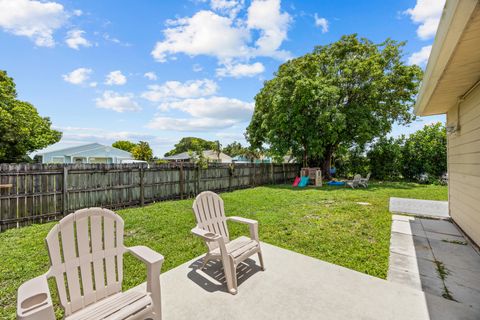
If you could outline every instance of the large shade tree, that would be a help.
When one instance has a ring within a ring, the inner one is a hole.
[[[14,80],[4,71],[0,70],[0,162],[21,162],[26,158],[28,153],[44,148],[51,144],[58,142],[61,139],[62,133],[51,128],[51,120],[47,117],[41,117],[33,105],[24,101],[18,100]]]
[[[402,124],[410,122],[413,117],[411,110],[422,74],[420,67],[406,65],[402,59],[402,50],[404,43],[388,39],[378,45],[356,35],[346,35],[336,42],[325,46],[317,46],[313,52],[286,62],[280,66],[273,79],[265,82],[264,86],[255,98],[255,110],[246,134],[248,140],[254,148],[268,147],[273,155],[282,156],[290,152],[306,165],[321,165],[324,175],[329,177],[332,156],[340,146],[362,145],[390,131],[394,121]]]

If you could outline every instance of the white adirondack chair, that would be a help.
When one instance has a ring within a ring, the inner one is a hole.
[[[160,271],[164,259],[162,255],[144,246],[137,246],[128,248],[123,245],[124,225],[122,218],[110,210],[99,208],[90,208],[77,211],[63,218],[49,233],[46,239],[50,260],[50,267],[47,273],[23,283],[18,290],[17,319],[40,320],[56,319],[47,281],[51,277],[55,278],[59,297],[67,320],[94,319],[142,319],[146,318],[161,319]],[[123,267],[123,255],[127,251],[147,265],[147,289],[122,291]]]
[[[210,191],[206,191],[199,194],[196,198],[193,205],[193,210],[196,216],[197,226],[191,230],[193,234],[203,239],[208,247],[208,252],[204,258],[201,268],[203,269],[210,259],[222,260],[228,291],[232,294],[237,294],[237,286],[236,267],[243,261],[257,253],[262,270],[265,270],[258,235],[258,222],[254,220],[234,216],[230,217],[225,216],[223,200],[216,194]],[[242,237],[230,241],[226,220],[247,224],[250,226],[250,238]]]
[[[369,187],[368,186],[369,179],[371,175],[371,173],[368,173],[366,177],[367,178],[361,178],[359,184],[360,185],[364,187],[365,188]]]
[[[359,186],[360,183],[362,178],[360,174],[356,174],[353,180],[348,180],[344,183],[346,183],[346,186],[350,186],[353,189]]]

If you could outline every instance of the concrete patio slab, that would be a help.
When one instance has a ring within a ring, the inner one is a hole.
[[[420,223],[420,221],[413,216],[401,215],[396,214],[392,214],[392,220],[403,221],[405,221],[415,223]]]
[[[205,317],[213,320],[228,319],[383,319],[475,319],[479,316],[469,308],[453,301],[449,301],[405,286],[390,282],[267,244],[262,242],[262,247],[267,270],[262,272],[254,260],[250,260],[238,271],[239,281],[239,292],[234,296],[226,292],[222,270],[219,262],[210,263],[204,271],[196,270],[202,261],[199,257],[161,275],[162,289],[163,319],[196,319]]]
[[[448,234],[433,232],[429,231],[425,231],[426,238],[449,242],[456,242],[467,243],[464,238],[463,236],[457,236]]]
[[[449,217],[448,205],[448,201],[441,201],[423,200],[417,199],[401,198],[391,197],[389,205],[390,212],[395,213],[400,213],[417,215],[430,217],[447,218]]]
[[[405,234],[409,235],[413,235],[422,237],[426,237],[426,235],[421,223],[413,223],[409,221],[405,221],[393,220],[392,221],[391,231]]]
[[[403,221],[397,216],[392,216],[392,226],[388,280],[397,283],[406,285],[440,297],[451,298],[472,310],[480,317],[480,256],[466,240],[451,221],[442,220],[422,219],[410,216]],[[417,230],[414,232],[408,232],[408,226],[398,227],[399,223],[410,223],[410,230]],[[421,234],[418,229],[423,229],[425,234],[424,238],[415,235]]]
[[[444,220],[423,219],[419,219],[425,231],[427,231],[445,234],[457,236],[463,236],[457,228],[452,222]]]
[[[437,260],[442,262],[442,263],[451,267],[456,267],[476,272],[480,272],[480,257],[476,251],[469,245],[463,245],[451,243],[433,239],[429,240],[434,255]]]
[[[434,260],[433,254],[428,243],[427,238],[414,236],[407,234],[395,232],[392,232],[391,236],[390,251],[396,253],[405,255],[417,258],[417,257],[430,260]]]

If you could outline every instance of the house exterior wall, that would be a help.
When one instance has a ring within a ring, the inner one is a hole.
[[[447,114],[447,126],[458,125],[460,129],[454,133],[448,134],[448,161],[449,183],[449,203],[450,215],[459,226],[478,244],[480,244],[480,85],[467,96],[467,97],[461,104],[450,109]]]

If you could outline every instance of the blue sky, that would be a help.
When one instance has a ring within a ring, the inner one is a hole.
[[[196,136],[212,140],[220,140],[223,146],[235,140],[244,142],[243,134],[253,111],[253,99],[265,80],[270,79],[279,65],[287,59],[309,53],[314,47],[336,41],[344,34],[357,33],[376,42],[389,38],[408,41],[405,50],[405,61],[425,67],[444,0],[350,1],[235,0],[135,1],[54,0],[46,1],[20,0],[0,0],[0,69],[6,70],[15,80],[20,99],[34,103],[41,115],[50,117],[55,127],[63,132],[63,140],[49,149],[91,142],[110,143],[119,139],[149,141],[156,156],[162,156],[183,136]],[[420,119],[408,127],[395,127],[391,135],[414,132],[426,123],[445,120],[442,115]]]

